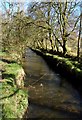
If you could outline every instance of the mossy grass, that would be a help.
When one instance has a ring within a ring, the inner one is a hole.
[[[0,58],[2,56],[6,56],[8,54],[5,52],[0,51]]]
[[[16,75],[17,75],[19,69],[21,69],[21,66],[16,63],[10,63],[12,64],[7,64],[5,67],[5,73]]]
[[[2,108],[2,118],[0,118],[0,119],[4,120],[2,119],[17,118],[22,118],[23,115],[27,108],[28,104],[28,95],[27,90],[21,89],[23,88],[18,88],[16,84],[16,78],[20,69],[22,69],[21,65],[20,65],[17,63],[16,62],[14,63],[10,62],[12,63],[3,62],[5,61],[0,60],[0,64],[2,72],[2,82],[0,82],[0,101]],[[1,57],[3,54],[3,58],[6,59],[4,56],[5,55],[6,57],[6,53],[0,53]]]
[[[78,72],[82,72],[81,67],[82,69],[82,65],[79,63],[77,62],[79,61],[73,61],[68,58],[57,56],[59,55],[53,55],[49,53],[44,54],[46,53],[43,54],[50,57],[51,56],[54,58],[52,59],[57,59],[57,61],[62,63],[63,65],[63,63],[67,65],[70,69],[74,69]]]
[[[34,51],[41,55],[45,58],[48,58],[45,60],[49,59],[47,60],[51,60],[52,64],[54,64],[53,68],[54,66],[56,68],[57,67],[61,73],[62,70],[62,74],[66,74],[64,73],[67,72],[67,75],[70,76],[74,77],[75,80],[76,78],[79,82],[79,79],[81,82],[82,76],[82,64],[75,60],[73,60],[68,57],[69,58],[62,56],[62,57],[56,54],[56,55],[49,53],[45,52],[47,53],[42,52],[42,51],[37,49],[33,49]]]
[[[16,91],[16,94],[9,96],[7,98],[6,97],[4,102],[4,98],[2,101],[3,105],[3,116],[2,114],[3,118],[22,118],[22,117],[24,113],[27,108],[28,103],[27,98],[27,92],[21,89],[20,89]]]

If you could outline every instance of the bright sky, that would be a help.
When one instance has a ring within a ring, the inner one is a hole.
[[[0,0],[0,11],[2,11],[1,1],[2,2],[6,1],[4,2],[8,1],[6,2],[16,2],[14,3],[18,2],[21,3],[25,3],[27,4],[23,7],[26,8],[26,5],[30,2],[42,2],[40,1],[44,2],[55,1],[60,1],[65,2],[66,0]],[[81,0],[67,0],[69,1],[75,1],[79,2],[80,1],[81,3]],[[6,4],[6,7],[8,7],[8,4]],[[76,11],[79,12],[80,14],[80,11]],[[77,7],[77,9],[78,9],[78,8]]]
[[[65,2],[66,0],[4,0],[0,0],[1,1],[14,2],[42,2],[40,1],[45,2],[56,1]],[[68,0],[66,1],[82,1],[80,0]]]

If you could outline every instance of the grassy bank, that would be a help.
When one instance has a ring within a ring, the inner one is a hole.
[[[21,66],[14,61],[12,59],[8,54],[0,52],[0,56],[2,59],[0,61],[0,71],[1,69],[0,78],[0,110],[1,114],[0,119],[18,118],[22,118],[27,108],[28,104],[28,97],[27,90],[22,89],[24,86],[24,77],[25,75],[23,70]]]
[[[69,82],[70,82],[77,88],[81,91],[82,91],[82,83],[81,85],[82,77],[82,64],[80,63],[77,62],[79,61],[73,61],[72,59],[64,57],[60,57],[59,55],[55,55],[45,52],[45,53],[40,50],[37,49],[33,51],[35,51],[35,52],[43,57],[51,68],[54,70],[55,70],[63,76],[66,77]]]

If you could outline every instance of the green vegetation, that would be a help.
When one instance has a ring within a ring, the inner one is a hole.
[[[9,84],[4,84],[2,89],[2,93],[5,95],[1,98],[0,99],[2,100],[0,100],[3,106],[2,107],[2,119],[5,118],[5,119],[8,118],[22,118],[27,108],[28,103],[27,100],[27,92],[23,90],[20,89],[18,90],[15,89],[10,87],[10,86],[7,85]],[[8,92],[11,91],[10,93]],[[4,94],[5,93],[7,94]]]
[[[1,60],[0,61],[0,67],[2,71],[2,79],[0,81],[0,93],[1,91],[0,98],[0,106],[2,106],[2,119],[13,118],[22,118],[28,106],[28,97],[27,90],[25,90],[23,89],[24,85],[24,79],[23,81],[24,74],[20,74],[23,76],[21,76],[22,80],[21,78],[19,81],[19,77],[18,79],[19,71],[22,72],[19,70],[23,70],[21,66],[16,63],[17,62],[13,63],[12,62],[10,63],[4,62],[3,59]],[[4,58],[4,54],[6,58],[6,54],[7,53],[1,53],[0,51],[0,56],[3,56]],[[21,82],[19,85],[21,86],[18,86],[18,82],[20,81]],[[8,59],[5,59],[5,61],[6,60]],[[8,58],[8,54],[7,57]]]
[[[29,10],[29,17],[33,18],[32,19],[32,28],[29,29],[33,29],[31,39],[31,45],[33,48],[37,48],[42,49],[47,51],[51,50],[53,55],[54,51],[59,52],[60,52],[64,55],[69,54],[74,55],[77,57],[78,61],[81,61],[82,49],[82,44],[81,39],[82,39],[81,35],[82,29],[82,4],[81,2],[73,1],[68,2],[67,0],[64,2],[56,2],[58,1],[51,2],[39,2],[35,4],[36,3],[30,3],[28,10]]]
[[[2,50],[5,51],[9,52],[11,54],[12,52],[12,57],[16,58],[17,63],[21,63],[25,50],[27,47],[28,46],[33,48],[37,48],[45,50],[51,50],[54,54],[54,51],[59,52],[61,52],[63,55],[68,54],[70,55],[71,54],[76,56],[79,62],[80,61],[81,63],[82,53],[82,44],[81,40],[82,24],[82,3],[77,1],[71,1],[69,2],[66,0],[66,2],[56,2],[58,1],[50,2],[32,2],[27,5],[25,1],[22,6],[24,7],[25,6],[28,10],[28,12],[23,9],[20,8],[21,4],[20,3],[10,2],[5,2],[7,1],[2,2],[2,7],[4,12],[2,18],[1,17],[2,23],[2,36],[3,42],[0,41],[0,44],[2,44]],[[6,5],[7,3],[9,7],[9,11],[7,10]]]
[[[61,57],[57,55],[48,54],[50,53],[46,54],[47,56],[53,56],[53,59],[57,59],[57,61],[63,65],[64,63],[70,70],[75,70],[76,72],[80,72],[80,74],[82,74],[82,70],[81,69],[82,69],[82,65],[76,61],[72,61],[72,60],[70,60],[69,58],[64,58],[64,57]],[[80,68],[81,68],[81,69]]]
[[[49,58],[50,56],[56,64],[54,67],[56,66],[59,67],[57,66],[62,66],[62,68],[64,71],[64,73],[67,71],[70,77],[72,74],[73,78],[74,76],[78,77],[76,79],[80,80],[79,79],[81,80],[82,76],[82,64],[80,63],[77,62],[79,61],[74,61],[69,58],[67,58],[63,57],[65,56],[61,57],[59,55],[55,55],[45,52],[47,53],[45,53],[40,50],[36,49],[36,51],[43,53],[43,55]]]
[[[14,117],[14,112],[16,116],[17,117],[21,117],[22,113],[24,113],[22,109],[26,106],[27,108],[26,97],[26,93],[21,89],[24,85],[24,81],[23,80],[24,76],[24,71],[23,71],[21,66],[19,65],[22,65],[22,58],[26,56],[24,56],[25,51],[27,48],[27,46],[36,49],[42,50],[46,56],[52,56],[54,60],[58,61],[57,62],[57,66],[62,65],[63,67],[64,68],[72,73],[77,76],[81,76],[82,72],[82,64],[81,66],[82,58],[82,39],[81,35],[82,31],[82,2],[79,2],[75,0],[75,2],[71,1],[59,2],[55,1],[47,2],[31,2],[28,6],[26,2],[23,2],[25,3],[7,1],[3,0],[1,8],[2,8],[1,13],[0,22],[1,22],[0,26],[2,27],[0,31],[0,37],[2,40],[0,39],[0,45],[1,49],[0,51],[0,55],[2,59],[0,62],[0,67],[1,65],[2,76],[3,80],[0,80],[0,83],[2,87],[3,96],[3,100],[1,97],[1,100],[3,104],[3,117]],[[64,56],[66,55],[76,57],[75,61],[71,61],[73,60]],[[45,54],[45,50],[46,52],[50,51],[51,52]],[[59,54],[60,53],[62,57],[58,56]],[[23,95],[22,99],[21,99],[22,94]],[[14,108],[16,103],[16,108]],[[25,6],[25,10],[23,9]],[[23,75],[21,78],[22,73]],[[11,103],[12,101],[13,105]],[[20,99],[22,100],[21,102]]]
[[[17,76],[17,71],[18,73],[17,69],[18,70],[22,67],[20,66],[16,63],[10,63],[12,64],[7,64],[5,67],[5,72],[3,73],[11,74],[15,74],[13,75]]]

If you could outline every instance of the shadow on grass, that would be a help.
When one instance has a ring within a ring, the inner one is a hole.
[[[13,60],[1,59],[3,62],[11,63],[15,63],[17,62]]]
[[[10,74],[2,73],[2,79],[6,78],[5,79],[11,78],[15,79],[15,75],[14,74]]]
[[[17,89],[14,93],[9,95],[10,96],[7,96],[0,98],[0,100],[2,100],[6,98],[9,98],[13,96],[18,93],[19,89]]]

